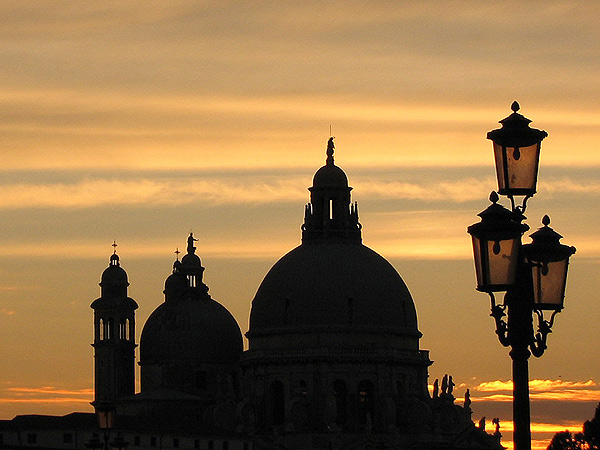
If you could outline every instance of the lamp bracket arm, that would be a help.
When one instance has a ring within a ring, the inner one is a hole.
[[[542,356],[547,348],[547,337],[552,331],[551,329],[553,325],[555,317],[558,311],[554,311],[551,316],[550,320],[544,320],[542,311],[538,310],[534,310],[538,317],[538,328],[537,333],[533,337],[530,345],[531,353],[536,357]]]
[[[491,307],[491,312],[490,316],[494,317],[496,328],[496,333],[498,337],[499,341],[504,347],[508,347],[510,343],[508,336],[508,326],[507,321],[503,318],[506,317],[506,305],[496,305],[494,294],[490,291]]]
[[[516,203],[513,195],[510,195],[509,198],[511,202],[512,211],[517,213],[522,216],[524,215],[527,207],[527,203],[531,195],[526,195],[523,199],[521,205],[516,205]]]

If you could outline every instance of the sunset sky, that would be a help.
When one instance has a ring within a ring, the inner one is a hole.
[[[175,248],[184,248],[188,233],[194,231],[211,295],[233,312],[243,332],[247,331],[250,303],[261,280],[278,258],[300,243],[300,228],[313,174],[323,164],[330,125],[336,140],[335,162],[347,172],[359,210],[365,244],[391,261],[410,288],[418,311],[422,348],[431,351],[430,383],[449,372],[455,381],[457,398],[470,388],[475,416],[500,417],[505,444],[511,440],[511,366],[507,350],[496,341],[487,295],[476,292],[470,240],[465,229],[488,204],[489,192],[496,188],[491,145],[485,135],[510,113],[510,103],[519,100],[522,113],[550,135],[543,141],[538,191],[526,211],[533,231],[547,212],[564,243],[578,247],[569,271],[565,310],[558,316],[544,357],[530,361],[534,447],[544,449],[554,432],[567,428],[577,432],[600,400],[599,317],[600,223],[600,3],[589,1],[273,1],[123,0],[119,1],[3,0],[0,4],[0,238],[0,419],[26,413],[57,414],[92,410],[92,312],[88,305],[99,296],[99,281],[116,239],[122,266],[129,273],[131,295],[139,304],[137,338],[147,317],[163,300],[163,282],[171,271]]]

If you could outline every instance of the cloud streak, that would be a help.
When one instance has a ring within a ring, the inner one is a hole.
[[[529,381],[530,396],[531,402],[542,401],[587,402],[600,402],[600,387],[594,380],[580,381],[549,380],[547,379],[534,379]],[[512,381],[494,380],[495,381],[483,382],[471,389],[472,402],[512,402]]]
[[[110,178],[88,179],[71,182],[41,183],[13,183],[0,185],[4,194],[0,199],[0,210],[39,208],[91,208],[110,205],[115,206],[123,205],[150,208],[166,205],[176,207],[198,203],[218,205],[276,203],[287,202],[302,203],[308,201],[308,195],[304,186],[306,177],[240,175],[234,178],[213,176],[206,179],[193,178],[167,179],[140,178],[125,180]],[[469,178],[453,181],[438,181],[424,180],[420,183],[371,179],[361,176],[352,178],[359,188],[357,192],[360,199],[411,200],[434,202],[447,201],[461,203],[482,199],[480,194],[496,184],[492,178],[479,179]],[[564,179],[551,183],[540,182],[540,189],[553,193],[600,196],[600,181],[579,181]]]
[[[0,404],[71,404],[89,404],[93,399],[93,389],[83,389],[77,390],[56,388],[51,386],[43,386],[39,387],[10,387],[0,390]]]

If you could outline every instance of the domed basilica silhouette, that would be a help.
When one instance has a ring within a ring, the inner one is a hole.
[[[428,390],[429,351],[419,349],[420,334],[413,299],[401,277],[387,260],[363,244],[357,204],[351,201],[351,188],[344,170],[334,164],[334,142],[328,139],[326,164],[315,172],[302,227],[302,243],[279,260],[266,275],[253,298],[247,334],[248,350],[243,350],[241,329],[227,309],[209,295],[193,234],[188,237],[186,254],[179,261],[179,253],[165,284],[165,300],[148,318],[141,333],[139,353],[141,391],[135,394],[135,301],[128,297],[128,278],[115,251],[101,279],[101,296],[90,305],[94,311],[94,339],[95,395],[93,406],[114,406],[117,418],[113,434],[122,436],[130,448],[261,449],[297,450],[324,449],[501,449],[499,432],[492,436],[472,423],[469,395],[462,406],[455,404],[452,378],[445,376],[440,387],[436,379],[433,395]],[[72,415],[60,418],[66,428]]]

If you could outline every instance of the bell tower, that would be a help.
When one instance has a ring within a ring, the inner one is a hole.
[[[119,258],[116,252],[116,243],[114,243],[115,250],[110,258],[109,265],[103,272],[100,283],[101,291],[101,296],[92,303],[91,307],[94,311],[94,365],[95,391],[94,404],[109,402],[114,405],[120,398],[135,394],[135,311],[138,307],[137,302],[128,296],[128,279],[127,274],[120,266]]]

